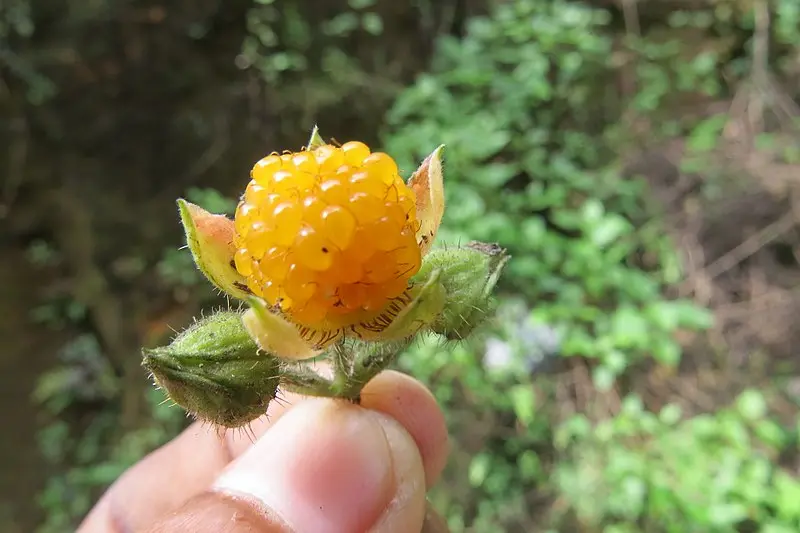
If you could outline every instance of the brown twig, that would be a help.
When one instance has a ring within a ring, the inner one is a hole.
[[[770,224],[735,247],[716,260],[705,268],[705,273],[711,280],[734,267],[757,252],[766,245],[782,235],[794,227],[797,222],[792,212],[787,212],[778,220]]]

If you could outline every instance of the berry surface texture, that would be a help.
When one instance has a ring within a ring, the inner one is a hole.
[[[251,179],[235,213],[235,268],[246,280],[250,290],[299,324],[311,326],[322,323],[349,322],[353,314],[377,312],[406,291],[409,279],[420,270],[421,253],[417,238],[419,228],[414,191],[405,183],[394,160],[383,152],[373,152],[364,143],[352,141],[339,146],[327,144],[298,152],[269,155],[258,162],[251,171]]]

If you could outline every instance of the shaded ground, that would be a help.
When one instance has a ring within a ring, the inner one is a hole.
[[[690,297],[713,310],[717,322],[710,333],[685,339],[687,357],[678,376],[669,376],[654,371],[643,387],[656,406],[676,399],[693,411],[710,411],[729,401],[745,387],[757,387],[766,383],[777,384],[790,402],[783,406],[792,417],[799,399],[800,365],[795,349],[800,342],[800,177],[800,164],[786,160],[784,148],[793,137],[776,133],[772,148],[755,150],[751,145],[752,129],[742,126],[742,119],[733,114],[717,149],[705,154],[691,156],[681,140],[637,156],[632,168],[648,180],[665,212],[672,233],[681,251],[687,279],[675,290],[676,296]],[[702,167],[692,173],[679,170],[687,160],[699,157],[704,161]]]

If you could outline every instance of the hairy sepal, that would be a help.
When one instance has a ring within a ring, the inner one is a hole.
[[[198,206],[179,198],[177,202],[179,208],[180,216],[186,237],[186,241],[197,267],[210,282],[222,292],[237,299],[246,299],[251,293],[247,287],[245,278],[236,270],[233,260],[235,252],[234,241],[235,229],[234,222],[225,216],[212,214]]]

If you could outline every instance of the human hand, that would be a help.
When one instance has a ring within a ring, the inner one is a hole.
[[[448,440],[444,418],[433,396],[417,380],[389,370],[376,377],[363,389],[361,407],[339,401],[285,394],[282,402],[272,402],[266,416],[251,424],[256,440],[239,429],[219,433],[196,422],[180,435],[133,466],[105,494],[82,523],[77,533],[282,533],[286,532],[309,533],[446,533],[444,522],[426,507],[425,491],[439,478],[447,458]]]

